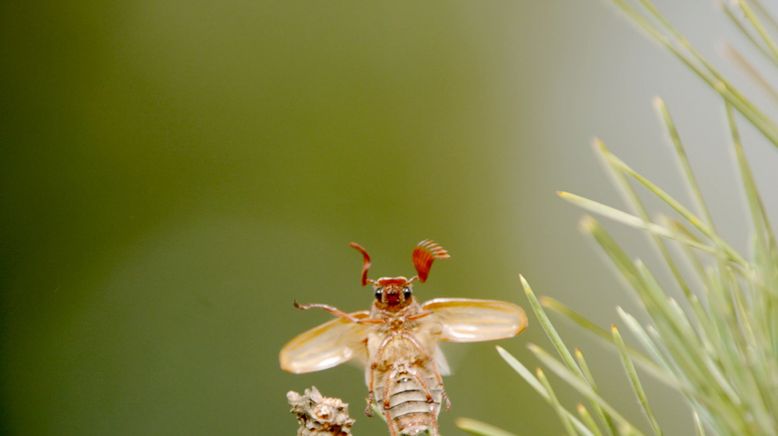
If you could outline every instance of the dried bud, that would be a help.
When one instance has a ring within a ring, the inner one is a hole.
[[[300,426],[297,433],[298,436],[351,436],[351,428],[355,421],[348,415],[348,405],[337,398],[323,397],[315,386],[314,386],[305,390],[304,395],[290,390],[286,395],[291,408],[291,413],[295,415]]]

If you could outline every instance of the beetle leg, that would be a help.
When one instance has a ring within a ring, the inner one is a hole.
[[[396,426],[396,424],[393,420],[390,411],[390,395],[391,382],[393,381],[393,377],[396,371],[387,371],[384,382],[383,390],[382,394],[383,398],[382,404],[383,408],[383,414],[391,436],[397,436],[398,432]]]
[[[372,391],[371,390],[366,398],[366,407],[364,412],[367,417],[372,417],[373,415],[373,410],[372,406],[374,401],[373,395],[374,395]]]
[[[447,411],[450,407],[450,402],[444,388],[442,377],[436,365],[432,364],[432,370],[431,370],[439,387],[442,391],[442,398],[444,401]],[[416,339],[413,335],[404,335],[402,336],[414,345],[422,356],[420,360],[429,360],[429,357],[421,345]],[[422,380],[415,374],[414,374],[418,379],[423,386],[426,386]],[[429,390],[425,390],[425,392],[427,394],[428,402],[431,397],[429,394]]]
[[[384,380],[383,393],[383,409],[387,414],[391,406],[390,402],[391,394],[390,390],[391,386],[391,383],[396,375],[396,370],[392,370],[387,372]],[[389,423],[389,420],[386,421]]]
[[[384,412],[384,416],[390,433],[390,436],[397,436],[398,434],[396,427],[396,425],[391,419],[391,417],[388,410]]]
[[[409,369],[409,374],[413,376],[417,381],[421,387],[425,395],[426,399],[428,403],[434,403],[434,399],[431,393],[427,384],[419,374],[416,370]]]
[[[402,337],[406,339],[410,342],[411,342],[421,355],[421,360],[428,360],[431,358],[430,357],[415,337],[411,334],[409,334],[401,333]]]
[[[378,369],[379,363],[383,361],[383,356],[385,349],[390,341],[394,338],[394,334],[386,336],[380,344],[376,351],[375,355],[372,360],[370,364],[371,370]],[[381,365],[385,369],[386,366],[385,363]]]
[[[441,396],[447,410],[449,410],[451,406],[451,403],[445,390],[442,377],[436,364],[432,364],[431,371],[434,376],[437,383],[442,392]],[[423,359],[427,360],[429,357],[416,339],[416,338],[411,335],[404,335],[418,350],[422,355]]]
[[[393,335],[388,335],[381,343],[376,351],[375,355],[369,364],[370,372],[368,387],[369,391],[367,401],[367,406],[365,412],[367,416],[372,416],[372,405],[376,404],[375,393],[375,384],[376,374],[379,364],[382,359],[383,354],[386,347],[393,337]]]
[[[368,395],[366,399],[367,406],[366,404],[365,414],[369,417],[373,417],[373,412],[372,407],[375,402],[375,394],[374,390],[375,380],[376,375],[377,363],[371,361],[369,369],[370,372],[368,386]]]
[[[431,371],[433,374],[438,385],[441,390],[441,397],[442,401],[445,406],[446,410],[449,410],[451,406],[451,403],[444,386],[443,382],[442,377],[436,365],[432,365]]]
[[[425,311],[412,315],[409,316],[405,319],[412,321],[416,320],[432,315],[433,312],[429,311]]]
[[[430,436],[440,436],[440,433],[438,428],[438,424],[437,417],[433,415],[432,418],[432,424],[428,430],[430,434]]]
[[[363,318],[357,320],[356,323],[361,324],[384,324],[386,321],[382,319],[378,318]]]
[[[338,309],[332,306],[324,304],[300,304],[295,300],[293,303],[294,307],[301,310],[307,310],[311,309],[316,308],[322,309],[335,316],[339,318],[345,319],[354,323],[359,323],[359,319],[354,317],[349,314]]]
[[[428,431],[431,436],[440,436],[438,424],[438,419],[436,415],[434,414],[430,414],[431,422]]]
[[[451,403],[445,390],[442,377],[437,367],[438,366],[433,363],[431,371],[433,374],[438,385],[442,392],[441,396],[447,411],[451,408]],[[402,334],[404,338],[405,338],[415,346],[421,355],[423,360],[429,360],[429,357],[421,345],[416,339],[413,335]]]

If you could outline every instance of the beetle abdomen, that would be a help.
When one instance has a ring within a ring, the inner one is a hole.
[[[377,404],[382,407],[385,405],[384,386],[388,386],[388,409],[384,409],[387,418],[398,434],[414,436],[426,431],[433,435],[438,435],[437,417],[439,413],[442,399],[443,387],[439,384],[434,375],[430,374],[424,367],[414,366],[409,369],[398,370],[397,366],[382,374],[384,377],[389,376],[384,385],[379,387],[375,392]]]

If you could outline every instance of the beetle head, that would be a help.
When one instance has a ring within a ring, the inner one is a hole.
[[[412,261],[418,274],[409,279],[403,276],[391,277],[384,277],[374,280],[367,277],[371,262],[370,256],[365,249],[355,242],[351,242],[350,246],[360,252],[363,256],[363,262],[361,274],[361,283],[364,286],[371,283],[375,294],[376,302],[379,308],[389,310],[398,310],[408,305],[412,300],[412,283],[417,280],[423,282],[427,280],[430,268],[435,259],[443,259],[451,257],[447,251],[438,244],[430,240],[425,240],[416,245],[412,253]]]
[[[398,310],[408,305],[412,300],[412,281],[402,276],[396,277],[383,277],[378,279],[373,282],[373,286],[376,303],[380,308],[390,310]]]

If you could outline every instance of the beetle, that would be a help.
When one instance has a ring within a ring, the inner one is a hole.
[[[347,313],[327,304],[293,304],[299,309],[323,309],[336,317],[295,337],[282,348],[279,358],[282,370],[297,374],[324,370],[355,359],[365,365],[365,379],[368,389],[366,413],[370,417],[374,408],[382,411],[392,436],[403,434],[414,435],[427,431],[434,436],[439,434],[437,421],[441,406],[451,407],[443,385],[442,376],[451,374],[438,342],[478,342],[514,337],[527,327],[527,318],[522,308],[512,303],[494,300],[455,298],[438,298],[419,304],[414,296],[413,288],[414,282],[426,283],[433,261],[450,257],[449,252],[432,240],[423,240],[412,250],[412,261],[417,274],[409,279],[403,276],[368,279],[368,273],[372,263],[369,253],[354,241],[349,245],[362,254],[361,286],[372,286],[374,300],[370,310]]]

